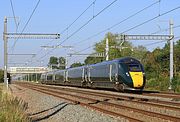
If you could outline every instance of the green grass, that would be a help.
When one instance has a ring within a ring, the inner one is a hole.
[[[3,85],[0,85],[0,122],[28,122],[30,121],[25,113],[25,111],[27,108],[27,103],[26,103],[20,99],[16,97],[14,97],[10,94],[6,92],[3,91]]]

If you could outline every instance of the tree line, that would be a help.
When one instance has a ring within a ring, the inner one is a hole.
[[[117,40],[116,37],[118,36],[117,34],[107,33],[104,38],[104,39],[100,40],[100,42],[96,43],[94,49],[93,53],[100,53],[105,52],[106,42],[106,38],[108,38],[109,42],[109,60],[112,60],[118,58],[130,56],[140,60],[144,67],[146,74],[147,81],[146,84],[146,89],[153,90],[168,90],[169,85],[169,64],[170,60],[169,56],[170,52],[169,42],[167,42],[163,48],[159,48],[159,47],[156,48],[152,51],[148,51],[147,48],[141,45],[137,46],[135,46],[130,42],[121,40]],[[175,91],[180,92],[180,40],[177,40],[174,44],[174,78],[172,81],[172,86]],[[84,63],[74,63],[69,67],[76,67],[84,65],[92,64],[100,62],[105,61],[105,57],[94,57],[88,56],[84,61]],[[58,59],[61,64],[65,64],[65,59],[63,59],[63,57],[58,58],[56,57],[51,57],[49,62],[49,66],[51,63],[58,64]],[[59,65],[59,67],[55,66],[53,68],[63,69],[66,68]],[[122,45],[121,46],[121,47],[118,46]]]

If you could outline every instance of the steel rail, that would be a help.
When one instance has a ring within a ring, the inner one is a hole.
[[[137,108],[130,107],[117,104],[108,102],[106,101],[101,101],[94,99],[81,96],[77,95],[68,94],[66,90],[66,92],[58,91],[56,90],[58,89],[54,89],[50,90],[49,88],[38,88],[40,86],[35,86],[36,88],[33,87],[33,89],[36,89],[37,88],[42,90],[44,91],[48,91],[47,90],[54,93],[54,92],[57,93],[65,95],[67,95],[78,98],[83,99],[89,100],[90,101],[95,102],[99,101],[97,102],[104,105],[107,105],[111,106],[121,109],[125,109],[127,110],[136,112],[150,116],[159,118],[168,120],[173,121],[180,121],[180,118],[178,117],[176,117],[168,115],[160,114],[162,113],[153,112],[145,110],[144,110]],[[30,86],[31,88],[31,85]]]
[[[119,116],[126,119],[130,121],[137,122],[141,122],[143,121],[133,118],[129,117],[119,113],[107,110],[104,109],[99,107],[93,106],[88,103],[76,101],[77,100],[70,99],[66,97],[65,96],[64,97],[57,93],[60,93],[58,92],[54,92],[53,90],[53,92],[50,90],[46,91],[43,89],[40,90],[39,88],[33,88],[28,86],[28,88],[38,91],[42,93],[43,93],[54,96],[55,97],[57,97],[65,100],[70,101],[76,104],[80,104],[80,105],[95,109],[96,110],[97,110],[106,114],[114,116],[118,116],[119,118]],[[96,101],[95,99],[94,103]],[[64,92],[63,94],[64,96]]]

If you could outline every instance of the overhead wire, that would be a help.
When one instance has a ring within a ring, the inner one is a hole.
[[[96,0],[94,0],[81,14],[69,25],[62,31],[59,33],[62,34],[67,30],[80,18],[89,8],[95,4]]]
[[[152,35],[155,34],[162,32],[165,32],[169,30],[171,28],[167,28],[165,29],[164,29],[151,33]],[[178,26],[174,26],[173,29],[179,28],[180,26],[180,25],[176,25]]]
[[[90,19],[88,21],[75,31],[69,36],[60,43],[61,44],[59,44],[55,46],[60,46],[61,45],[73,36],[83,28],[87,25],[94,19],[107,9],[111,6],[116,2],[119,0],[115,0],[112,2],[100,11]],[[45,57],[56,49],[57,48],[53,48],[53,49],[46,53],[44,56],[40,57],[40,59],[44,58]]]
[[[177,7],[172,9],[159,15],[152,18],[148,20],[147,20],[144,22],[137,25],[122,32],[122,34],[130,31],[141,26],[154,20],[160,17],[172,12],[178,9],[180,9],[180,6]]]
[[[155,5],[160,2],[158,1],[155,2],[151,4],[136,12],[124,19],[119,22],[118,22],[115,24],[97,33],[83,40],[73,44],[74,45],[75,45],[88,40],[97,36],[105,32],[110,30],[115,27],[118,26],[124,22],[137,15],[142,12]]]
[[[67,31],[72,25],[75,24],[76,21],[81,18],[80,17],[85,14],[84,13],[86,13],[87,10],[89,10],[92,5],[94,7],[95,3],[97,0],[94,0],[72,23],[67,26],[66,28],[61,31],[60,34],[63,34],[64,32]],[[42,48],[38,51],[36,56],[42,51]],[[52,41],[45,45],[48,45],[51,44],[51,43],[53,40],[51,40]],[[93,10],[93,14],[94,14],[94,10]],[[93,9],[94,9],[94,8]],[[49,53],[48,53],[49,54]],[[35,58],[35,57],[34,58]]]
[[[31,19],[37,8],[41,0],[37,0],[39,1],[37,2],[35,7],[32,12],[28,20],[22,30],[20,35],[24,32]],[[12,47],[12,52],[13,52],[16,44],[19,39],[20,38],[17,38],[14,43]]]
[[[152,21],[157,18],[161,16],[163,16],[176,10],[180,8],[180,6],[177,7],[172,9],[159,15],[152,18],[144,22],[133,27],[122,32],[123,33],[130,31],[145,24]],[[87,24],[86,23],[77,30],[77,32],[75,31],[73,34],[79,32],[78,31],[79,31],[80,28],[81,30],[81,27],[83,27]],[[53,51],[54,49],[50,51],[45,55],[40,58],[43,58]],[[70,37],[66,39],[61,43],[58,45],[60,45],[70,38],[72,36],[68,36]],[[92,46],[88,47],[89,48],[94,46]],[[87,23],[89,23],[88,21]],[[71,35],[72,35],[72,34],[71,34]],[[86,49],[87,49],[87,48],[86,48]]]
[[[11,7],[13,15],[14,20],[16,27],[16,31],[18,27],[18,24],[16,18],[14,9],[12,0],[10,0]]]
[[[87,25],[95,18],[103,12],[112,5],[119,0],[115,0],[112,2],[107,6],[100,11],[90,19],[79,28],[75,31],[69,36],[59,44],[56,46],[59,46],[65,42],[70,38],[76,34],[78,32],[84,27]]]
[[[180,6],[177,7],[172,9],[159,15],[152,18],[148,20],[146,20],[146,21],[135,26],[120,33],[122,33],[122,34],[132,30],[143,25],[152,21],[155,19],[156,19],[161,16],[163,16],[174,11],[178,9],[180,9]]]

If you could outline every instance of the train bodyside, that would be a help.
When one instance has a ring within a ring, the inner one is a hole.
[[[83,84],[85,81],[85,66],[80,66],[82,67],[68,68],[66,71],[66,81],[65,79],[66,84],[77,86],[83,86]]]
[[[54,71],[54,84],[60,84],[64,85],[64,83],[66,79],[66,70],[58,70]]]
[[[88,76],[88,83],[90,87],[105,88],[114,88],[115,81],[118,79],[116,77],[118,73],[117,64],[117,62],[113,61],[109,61],[107,62],[99,63],[88,66],[88,72],[87,70]]]
[[[138,89],[142,90],[144,87],[145,83],[145,79],[144,70],[142,64],[137,60],[133,58],[128,57],[126,58],[118,59],[110,61],[107,61],[95,64],[73,68],[71,68],[64,70],[59,70],[55,72],[51,72],[46,74],[46,81],[47,83],[51,83],[55,82],[57,84],[80,86],[102,88],[114,88],[118,90],[131,89]]]

